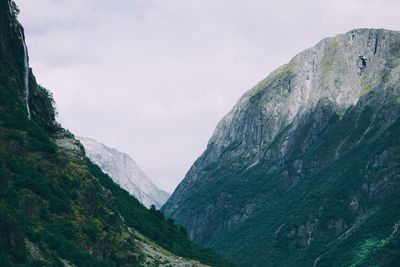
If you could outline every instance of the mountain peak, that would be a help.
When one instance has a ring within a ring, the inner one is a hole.
[[[165,203],[169,196],[169,194],[159,189],[147,176],[140,168],[134,160],[127,154],[120,152],[116,149],[108,147],[99,142],[94,139],[79,136],[77,138],[84,146],[87,157],[91,159],[95,163],[118,184],[132,195],[136,197],[142,204],[149,208],[152,204],[157,208],[159,208]]]
[[[398,69],[397,61],[400,51],[397,46],[400,42],[400,32],[380,29],[356,29],[346,33],[324,39],[315,46],[305,50],[297,55],[287,64],[282,66],[273,72],[244,95],[233,109],[218,125],[209,144],[224,147],[230,146],[227,142],[231,143],[237,141],[232,131],[236,131],[235,120],[242,120],[240,112],[247,107],[257,105],[262,105],[261,112],[269,115],[268,130],[264,135],[264,144],[269,142],[285,127],[307,112],[314,109],[322,98],[331,102],[338,113],[343,112],[351,106],[355,105],[361,96],[374,89],[381,89],[385,87],[385,83],[392,81],[389,75],[396,75],[396,69],[388,67],[395,63]]]
[[[205,151],[196,161],[163,208],[165,214],[187,229],[189,236],[196,241],[212,247],[240,266],[297,266],[301,262],[301,266],[348,266],[345,257],[338,257],[347,249],[351,255],[360,255],[367,241],[364,237],[377,221],[385,225],[382,229],[372,231],[376,239],[388,244],[393,241],[393,232],[400,218],[400,213],[394,211],[400,191],[390,189],[399,186],[398,178],[400,146],[400,32],[380,29],[356,29],[346,33],[324,39],[314,46],[298,54],[287,64],[280,67],[244,94],[235,106],[218,124]],[[375,254],[370,250],[360,266],[368,266]],[[378,250],[381,256],[390,253],[390,245],[381,245]],[[393,255],[385,258],[386,262],[395,259]]]

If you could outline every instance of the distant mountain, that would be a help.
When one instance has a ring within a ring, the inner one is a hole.
[[[0,266],[61,266],[82,267],[97,266],[101,267],[118,266],[188,266],[193,267],[216,266],[232,266],[213,252],[196,245],[187,238],[185,230],[179,227],[171,220],[166,220],[159,210],[146,208],[134,197],[115,183],[112,179],[86,157],[83,147],[73,134],[64,129],[55,121],[55,106],[50,92],[38,85],[29,64],[28,50],[25,44],[24,30],[17,20],[18,9],[13,1],[0,0]]]
[[[77,137],[84,147],[87,157],[95,163],[117,183],[124,189],[134,196],[144,205],[149,208],[152,204],[157,208],[159,208],[165,203],[169,197],[168,193],[161,190],[151,182],[151,181],[130,156],[115,149],[106,146],[93,139],[84,137]]]
[[[360,266],[400,266],[400,37],[400,32],[378,29],[357,29],[344,34],[323,40],[314,47],[301,52],[287,64],[279,68],[243,96],[232,110],[218,125],[205,151],[193,165],[184,179],[162,209],[167,216],[186,228],[191,239],[215,249],[239,266]]]

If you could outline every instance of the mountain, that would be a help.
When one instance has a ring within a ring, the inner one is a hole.
[[[145,206],[149,208],[154,204],[156,208],[160,208],[166,202],[169,197],[168,193],[161,190],[154,185],[147,176],[130,156],[115,149],[106,146],[93,139],[82,137],[77,137],[84,147],[85,149],[86,155],[90,160],[96,164],[118,184],[124,189],[134,196]]]
[[[162,209],[165,214],[187,229],[190,238],[219,252],[239,266],[396,266],[400,263],[400,79],[400,32],[379,29],[357,29],[344,34],[322,40],[317,45],[298,54],[287,64],[279,68],[246,93],[217,126],[204,153],[200,156]]]
[[[115,183],[85,156],[83,147],[73,134],[62,128],[55,120],[55,108],[50,92],[38,85],[29,66],[28,50],[25,44],[24,32],[16,17],[18,9],[13,1],[0,0],[0,266],[182,266],[232,266],[213,252],[194,244],[187,239],[185,230],[176,226],[172,220],[166,220],[161,212],[153,208],[147,209],[135,198]]]

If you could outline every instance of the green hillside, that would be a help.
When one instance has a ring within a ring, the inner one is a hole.
[[[187,239],[185,230],[176,226],[172,220],[166,220],[160,212],[154,209],[148,210],[135,199],[117,185],[96,166],[91,163],[84,155],[83,147],[75,140],[73,135],[56,123],[54,104],[50,93],[36,83],[33,73],[29,72],[29,82],[30,96],[28,101],[33,119],[28,119],[25,100],[24,83],[24,51],[21,36],[23,29],[17,21],[14,12],[9,14],[9,1],[0,0],[0,240],[0,266],[142,266],[149,256],[144,252],[139,241],[145,238],[154,242],[159,246],[183,258],[194,259],[211,266],[232,266],[212,251],[199,247]],[[194,261],[192,266],[204,266]],[[162,262],[154,264],[161,266]]]
[[[297,55],[286,65],[278,69],[243,96],[229,114],[222,119],[209,142],[207,149],[198,159],[163,208],[166,215],[185,227],[190,238],[221,253],[239,266],[308,266],[312,267],[329,266],[357,267],[374,266],[400,266],[400,32],[379,29],[357,29],[347,33],[324,39],[314,47],[306,50]]]

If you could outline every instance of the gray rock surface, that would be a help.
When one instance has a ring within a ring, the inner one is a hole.
[[[96,164],[118,184],[124,189],[137,198],[144,206],[149,207],[154,204],[156,208],[160,208],[167,200],[170,195],[156,186],[139,167],[136,163],[130,156],[115,149],[106,146],[93,139],[82,137],[77,137],[79,141],[83,144],[87,157]]]
[[[277,135],[290,125],[289,132],[294,130],[297,126],[303,122],[306,114],[316,108],[318,104],[325,107],[320,109],[321,117],[324,109],[330,109],[334,112],[341,114],[350,107],[355,105],[362,96],[373,90],[383,90],[394,87],[398,96],[398,86],[400,75],[400,32],[381,29],[357,29],[347,33],[324,39],[315,46],[304,51],[295,56],[289,63],[279,68],[245,94],[234,107],[218,124],[209,142],[206,150],[194,164],[163,208],[167,215],[177,219],[180,205],[185,200],[196,180],[204,174],[206,166],[213,162],[222,162],[234,157],[241,157],[240,168],[257,164],[258,160],[267,149]],[[271,157],[283,157],[289,147],[290,137],[290,132],[288,138],[281,146],[280,155],[271,155]],[[321,120],[320,124],[327,123]],[[323,124],[318,127],[323,129]]]
[[[299,261],[305,266],[344,266],[345,259],[337,256],[346,246],[355,249],[349,253],[359,254],[357,247],[368,241],[361,239],[368,233],[378,236],[386,236],[385,242],[392,242],[393,225],[400,219],[392,199],[397,199],[400,192],[397,186],[400,175],[400,141],[398,136],[400,112],[400,32],[380,29],[356,29],[347,33],[324,39],[315,46],[298,54],[287,64],[279,68],[247,92],[217,126],[204,153],[198,158],[162,209],[166,215],[187,229],[190,238],[213,248],[240,266],[296,266]],[[386,227],[374,228],[372,220]],[[390,248],[381,254],[390,253]],[[361,259],[367,261],[369,256]]]

